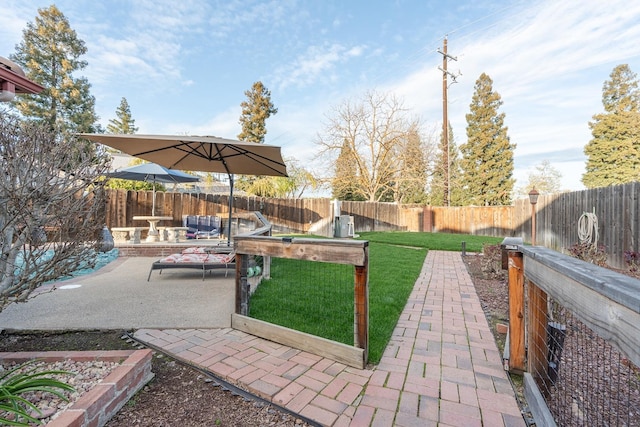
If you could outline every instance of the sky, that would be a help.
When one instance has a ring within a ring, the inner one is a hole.
[[[282,147],[282,154],[310,170],[323,173],[317,141],[341,104],[359,100],[369,90],[398,97],[411,116],[421,119],[426,134],[439,133],[442,125],[442,47],[445,36],[448,42],[448,70],[457,76],[448,89],[448,114],[457,146],[466,142],[466,120],[476,81],[483,72],[489,75],[503,102],[501,108],[512,144],[516,144],[514,159],[516,187],[524,187],[537,166],[546,160],[561,173],[562,190],[581,190],[586,158],[583,151],[591,136],[588,124],[594,114],[602,113],[602,87],[616,65],[628,64],[633,72],[640,73],[640,2],[624,0],[539,0],[515,1],[461,0],[456,2],[428,0],[220,0],[58,0],[55,4],[86,45],[88,66],[77,73],[89,80],[102,126],[106,126],[125,96],[140,134],[172,134],[211,135],[235,139],[241,130],[239,120],[245,93],[258,80],[268,88],[278,113],[268,119],[265,143]],[[2,0],[3,11],[0,15],[0,56],[9,57],[21,39],[27,23],[34,21],[39,9],[54,4],[43,0]]]

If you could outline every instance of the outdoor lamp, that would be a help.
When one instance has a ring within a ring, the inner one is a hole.
[[[531,224],[532,230],[531,234],[532,238],[532,245],[535,246],[536,242],[536,208],[535,206],[537,202],[539,196],[539,192],[534,187],[529,193],[529,198],[531,205],[532,209],[531,216]]]

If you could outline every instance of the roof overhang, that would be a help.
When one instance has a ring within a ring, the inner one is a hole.
[[[0,95],[21,94],[37,94],[44,90],[44,87],[26,78],[21,68],[16,64],[0,56]],[[13,98],[11,97],[7,96],[7,98]]]

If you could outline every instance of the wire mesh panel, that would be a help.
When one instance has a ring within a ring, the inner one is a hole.
[[[251,298],[249,313],[251,317],[353,346],[354,337],[353,324],[354,320],[354,266],[292,259],[272,258],[270,280],[263,280]]]
[[[292,347],[330,357],[362,370],[368,361],[369,341],[369,259],[368,242],[364,241],[260,236],[236,236],[236,311],[232,316],[232,327]],[[256,267],[264,274],[255,271],[256,259],[263,259],[264,265]]]
[[[542,307],[543,313],[536,313],[531,317],[545,323],[528,330],[538,330],[544,336],[528,341],[535,344],[528,352],[533,358],[536,354],[546,356],[544,363],[533,363],[529,365],[534,367],[532,374],[557,424],[563,426],[640,426],[640,369],[583,323],[570,310],[548,297],[546,306]],[[532,309],[541,305],[529,304]],[[538,344],[545,348],[535,348]]]

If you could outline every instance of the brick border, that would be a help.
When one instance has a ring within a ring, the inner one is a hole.
[[[51,362],[67,359],[79,361],[91,361],[96,360],[122,363],[97,385],[83,395],[72,405],[48,423],[46,427],[71,427],[102,426],[138,391],[155,376],[151,371],[152,351],[148,349],[141,350],[89,351],[20,352],[0,352],[0,362],[13,363],[20,363],[35,359]]]

